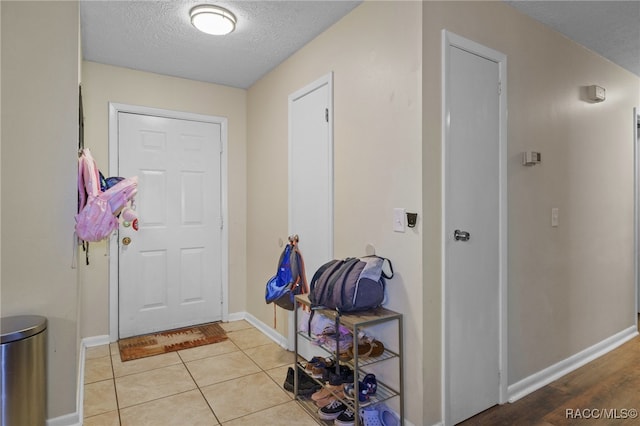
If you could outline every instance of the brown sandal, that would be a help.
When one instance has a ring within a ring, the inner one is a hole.
[[[353,355],[351,351],[351,348],[349,348],[349,349],[345,351],[341,351],[338,356],[339,361],[345,362],[350,361],[353,357]]]
[[[379,341],[375,339],[372,339],[370,343],[372,348],[370,354],[371,357],[377,357],[381,356],[384,352],[384,345]]]
[[[358,344],[358,357],[363,358],[369,357],[373,348],[371,344],[368,341],[364,340]],[[351,356],[352,358],[354,353],[352,346],[348,351]]]

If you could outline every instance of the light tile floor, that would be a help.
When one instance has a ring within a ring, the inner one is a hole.
[[[310,426],[318,424],[293,400],[293,395],[282,388],[288,369],[293,362],[294,354],[280,347],[246,321],[222,323],[227,333],[228,341],[191,349],[121,363],[117,344],[88,348],[86,353],[84,399],[84,426],[226,426],[283,425]]]

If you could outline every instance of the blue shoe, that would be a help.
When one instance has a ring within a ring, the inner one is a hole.
[[[367,374],[363,379],[362,381],[363,385],[366,389],[368,395],[373,395],[376,393],[377,389],[377,382],[376,378],[374,374]]]
[[[365,406],[370,404],[369,395],[366,389],[366,387],[362,382],[358,382],[358,390],[354,390],[354,383],[346,384],[343,391],[346,398],[351,400],[355,400],[357,394],[358,401],[360,406]]]

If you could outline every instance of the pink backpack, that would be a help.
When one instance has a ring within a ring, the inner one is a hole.
[[[118,227],[119,222],[117,216],[126,209],[127,220],[132,221],[137,220],[135,213],[129,206],[137,192],[137,176],[123,179],[105,191],[101,192],[99,184],[100,180],[98,169],[89,149],[84,148],[79,159],[78,178],[79,202],[79,212],[76,216],[76,224],[75,228],[77,236],[83,241],[92,242],[100,241],[110,236]]]

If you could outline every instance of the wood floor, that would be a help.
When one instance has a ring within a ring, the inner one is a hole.
[[[640,337],[636,337],[620,347],[529,395],[513,403],[492,407],[460,424],[466,426],[474,425],[491,426],[504,425],[543,426],[578,425],[582,424],[591,426],[602,425],[640,425],[640,418],[637,413],[640,408]]]

